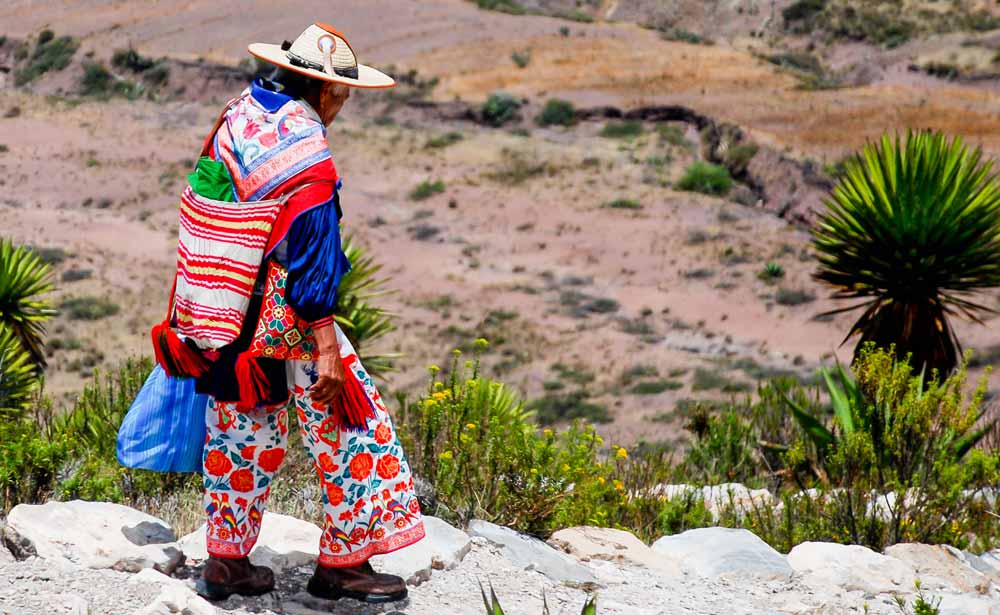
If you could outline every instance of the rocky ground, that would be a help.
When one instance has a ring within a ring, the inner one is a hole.
[[[912,605],[915,581],[919,579],[928,600],[940,600],[941,615],[1000,615],[1000,550],[979,556],[942,546],[897,545],[880,554],[861,547],[807,542],[782,556],[748,531],[717,528],[693,530],[646,545],[625,531],[583,527],[558,531],[547,543],[480,520],[463,531],[434,518],[427,518],[428,537],[413,547],[373,560],[376,568],[406,577],[411,591],[406,602],[377,607],[346,600],[333,603],[313,598],[302,590],[313,568],[320,528],[290,517],[266,513],[261,537],[251,556],[256,563],[271,566],[277,573],[277,590],[259,598],[234,597],[214,605],[195,595],[200,566],[206,556],[201,531],[178,539],[164,522],[121,505],[76,501],[14,508],[6,519],[0,551],[0,615],[252,614],[385,613],[424,615],[483,613],[478,586],[493,584],[507,615],[542,613],[543,596],[553,614],[576,615],[589,596],[597,595],[598,614],[684,615],[900,613],[896,597]]]

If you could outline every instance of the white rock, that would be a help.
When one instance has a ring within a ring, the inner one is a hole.
[[[186,615],[214,615],[218,612],[212,604],[199,596],[189,588],[181,584],[166,584],[154,600],[135,615],[171,615],[175,614]]]
[[[984,574],[973,567],[962,552],[951,547],[905,543],[889,546],[884,553],[903,562],[914,570],[923,587],[932,590],[944,589],[959,592],[984,592],[989,590],[990,579]]]
[[[539,539],[521,534],[513,530],[480,520],[473,520],[469,525],[469,535],[483,537],[500,546],[503,554],[514,565],[527,569],[533,569],[558,582],[589,583],[595,582],[595,577],[589,570],[567,554],[561,552]]]
[[[940,611],[940,615],[1000,615],[1000,601],[979,596],[967,595],[941,594]]]
[[[183,556],[172,529],[163,520],[119,504],[75,500],[68,502],[51,501],[43,505],[19,504],[8,515],[3,534],[4,541],[18,558],[33,555],[50,560],[65,560],[77,565],[93,568],[112,568],[116,570],[133,572],[152,567],[169,574],[182,562]]]
[[[898,559],[877,553],[863,546],[813,542],[805,542],[794,547],[787,557],[787,561],[795,572],[801,574],[806,585],[825,588],[833,584],[848,591],[858,590],[873,594],[912,591],[916,577],[912,568]]]
[[[651,546],[654,551],[678,564],[682,569],[706,578],[750,578],[768,580],[789,578],[792,574],[792,569],[782,556],[749,530],[712,527],[690,530],[680,534],[661,538]]]
[[[300,566],[313,564],[319,555],[319,542],[322,530],[313,523],[290,516],[266,511],[262,519],[261,532],[255,545],[250,554],[252,564],[268,566],[276,573]],[[187,558],[196,561],[204,561],[208,556],[206,546],[205,523],[196,530],[180,539],[179,544]]]
[[[631,533],[615,529],[583,526],[570,528],[557,531],[550,537],[549,543],[558,548],[583,561],[594,560],[605,560],[621,564],[637,565],[649,568],[667,576],[675,577],[682,576],[682,571],[676,562],[660,557],[647,545]]]
[[[456,567],[471,549],[471,538],[464,532],[435,517],[424,515],[423,520],[427,535],[420,541],[410,546],[392,553],[373,557],[370,562],[378,571],[399,576],[412,585],[417,585],[430,579],[432,570],[448,570]]]

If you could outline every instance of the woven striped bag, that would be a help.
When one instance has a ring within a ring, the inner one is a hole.
[[[181,198],[177,275],[174,299],[174,318],[178,332],[204,349],[217,349],[234,341],[239,335],[262,260],[265,247],[276,219],[287,198],[243,203],[210,200],[197,194],[188,186]]]

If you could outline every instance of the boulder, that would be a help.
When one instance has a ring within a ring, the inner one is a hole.
[[[373,557],[370,561],[377,571],[401,576],[408,584],[417,585],[430,579],[432,570],[448,570],[456,567],[471,549],[471,540],[468,534],[435,517],[425,515],[423,519],[426,532],[425,538],[415,544],[392,553]]]
[[[469,525],[468,534],[484,538],[501,547],[503,555],[514,565],[526,569],[533,569],[558,582],[585,583],[595,583],[596,579],[590,571],[573,558],[536,538],[520,534],[513,530],[480,520],[473,520]]]
[[[923,587],[932,590],[944,589],[964,593],[983,593],[989,590],[990,579],[984,574],[974,568],[968,559],[961,551],[948,546],[916,544],[907,543],[892,545],[885,550],[885,555],[898,559],[914,570]]]
[[[708,578],[748,578],[764,580],[788,579],[792,574],[792,569],[782,556],[749,530],[713,527],[690,530],[680,534],[661,538],[652,545],[652,550],[675,563],[683,570]]]
[[[318,557],[319,549],[319,542],[322,530],[314,524],[291,516],[266,511],[262,519],[261,532],[255,545],[250,554],[250,561],[256,565],[268,566],[278,573],[288,569],[306,565],[312,565]],[[181,538],[179,542],[185,556],[191,560],[202,561],[208,558],[205,535],[205,523],[195,531]]]
[[[184,559],[171,527],[160,519],[125,506],[109,503],[74,500],[69,502],[51,501],[43,505],[18,504],[9,514],[3,532],[3,541],[18,559],[34,556],[51,560],[62,559],[77,565],[93,568],[110,568],[121,571],[136,572],[145,568],[154,568],[170,575]]]
[[[674,561],[660,557],[647,545],[631,533],[616,529],[583,526],[564,529],[556,532],[549,539],[549,543],[582,561],[595,560],[605,560],[621,564],[640,566],[646,567],[671,577],[682,576],[681,568]]]
[[[726,483],[718,485],[703,487],[701,494],[706,507],[712,515],[714,519],[718,519],[721,513],[728,509],[740,515],[759,509],[771,509],[773,502],[773,495],[766,489],[751,490],[740,483]]]
[[[944,594],[934,595],[941,598],[939,609],[939,615],[1000,615],[1000,601],[983,596]]]
[[[912,568],[898,559],[877,553],[863,546],[813,542],[805,542],[794,547],[788,555],[787,560],[792,569],[803,576],[803,582],[812,587],[826,588],[832,585],[848,591],[857,590],[872,594],[913,591],[916,576]]]

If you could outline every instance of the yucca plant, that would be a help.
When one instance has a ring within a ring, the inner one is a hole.
[[[0,420],[6,420],[20,417],[31,398],[39,383],[39,377],[30,355],[11,329],[0,327]]]
[[[352,266],[352,270],[342,277],[338,289],[336,312],[336,319],[356,349],[367,370],[374,374],[381,374],[392,369],[392,361],[398,355],[390,354],[375,354],[368,352],[371,344],[395,329],[392,314],[372,304],[371,300],[388,292],[384,288],[387,279],[378,277],[381,265],[375,263],[374,259],[348,235],[344,237],[343,248]]]
[[[12,241],[0,239],[0,330],[10,331],[28,353],[37,366],[44,366],[44,324],[54,313],[48,302],[38,297],[51,290],[51,268],[32,250],[26,247],[14,245]]]
[[[959,137],[949,138],[938,132],[910,132],[904,137],[884,137],[847,161],[843,172],[813,232],[813,245],[821,262],[814,277],[835,287],[834,299],[861,299],[860,304],[833,311],[828,314],[865,309],[844,340],[860,335],[855,357],[867,341],[886,348],[894,343],[902,356],[911,354],[911,365],[929,375],[935,368],[942,379],[957,366],[961,351],[948,317],[958,314],[981,324],[980,314],[995,311],[968,298],[973,291],[1000,286],[1000,191],[992,161],[984,160],[980,148],[968,149]]]
[[[480,581],[480,586],[483,602],[485,607],[486,615],[505,615],[493,588],[492,583],[490,583],[490,596],[488,598]],[[596,597],[590,596],[584,606],[580,615],[596,615]],[[550,615],[550,611],[543,593],[543,610],[542,615]]]

